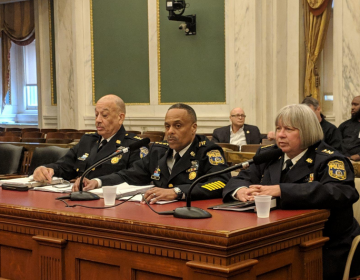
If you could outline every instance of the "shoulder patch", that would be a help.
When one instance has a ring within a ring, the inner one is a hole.
[[[144,147],[141,147],[140,150],[140,158],[143,158],[148,155],[149,151],[147,147],[146,149],[145,145]]]
[[[345,180],[347,176],[344,162],[340,160],[333,160],[328,163],[328,172],[330,177],[340,180]]]
[[[225,164],[225,161],[222,155],[219,150],[212,150],[208,152],[207,151],[207,155],[209,159],[210,164],[213,165]]]
[[[272,147],[276,144],[271,144],[269,145],[261,146],[261,149],[268,148],[268,147]]]

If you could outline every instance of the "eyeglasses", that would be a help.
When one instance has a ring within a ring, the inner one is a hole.
[[[244,118],[247,116],[243,114],[237,114],[235,115],[231,115],[231,117],[236,118],[234,117],[239,118]]]

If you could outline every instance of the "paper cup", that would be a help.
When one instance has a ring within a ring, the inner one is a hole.
[[[115,204],[116,194],[117,186],[104,186],[103,188],[102,186],[104,202],[105,206],[111,206]]]
[[[254,196],[255,200],[256,209],[258,218],[269,218],[271,199],[272,197],[268,195],[257,195],[259,196]]]

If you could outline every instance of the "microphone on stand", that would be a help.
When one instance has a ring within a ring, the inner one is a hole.
[[[132,144],[128,147],[124,148],[118,150],[106,157],[100,160],[88,168],[82,175],[80,179],[79,190],[78,192],[72,192],[69,196],[65,197],[61,197],[61,199],[65,199],[68,198],[73,201],[78,201],[97,200],[101,198],[97,195],[93,193],[85,191],[83,191],[83,180],[86,175],[94,168],[98,166],[117,155],[124,154],[130,151],[132,151],[138,149],[143,146],[147,145],[150,141],[150,139],[149,138],[145,138]]]
[[[186,207],[182,207],[176,208],[173,212],[174,217],[188,219],[196,219],[209,218],[213,216],[207,211],[200,208],[195,207],[191,207],[191,193],[196,184],[203,179],[216,175],[226,173],[239,168],[243,169],[249,167],[249,165],[253,163],[257,165],[271,161],[276,159],[280,157],[283,153],[281,149],[276,149],[274,150],[267,151],[253,157],[253,159],[235,165],[219,171],[203,175],[194,181],[191,185],[188,192],[186,199]],[[163,212],[165,215],[170,213]],[[161,212],[158,213],[161,214]]]

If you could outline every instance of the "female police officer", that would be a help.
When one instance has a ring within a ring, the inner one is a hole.
[[[352,166],[349,160],[341,154],[323,142],[323,133],[320,125],[314,113],[308,106],[297,104],[283,107],[275,120],[276,130],[276,144],[260,149],[257,154],[270,149],[281,149],[284,154],[278,159],[259,165],[252,165],[249,169],[241,171],[238,176],[230,179],[223,192],[224,201],[239,200],[243,201],[252,200],[255,195],[271,195],[275,197],[280,197],[278,205],[283,209],[330,209],[330,216],[324,227],[324,235],[330,238],[323,248],[323,265],[324,279],[342,279],[347,257],[353,238],[360,233],[359,225],[353,216],[352,204],[358,200],[359,196],[354,185],[354,175]],[[360,267],[352,266],[351,275],[360,275]],[[360,259],[359,252],[356,253],[354,263],[359,263],[356,259]]]

